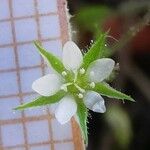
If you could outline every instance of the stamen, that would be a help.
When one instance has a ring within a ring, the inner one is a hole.
[[[93,82],[91,82],[90,85],[91,88],[94,88],[95,87],[95,83]]]
[[[74,84],[70,82],[69,82],[63,85],[67,86]]]
[[[75,70],[73,71],[75,75],[74,79],[74,83],[75,83],[77,79],[77,74],[79,73]]]
[[[80,74],[84,74],[85,73],[85,69],[83,68],[80,69]]]
[[[66,85],[62,85],[60,89],[65,91],[66,93],[68,90]]]
[[[76,84],[74,84],[77,89],[82,93],[85,93],[85,90],[81,88],[81,87]]]
[[[78,96],[80,99],[83,98],[83,94],[79,93]]]
[[[65,91],[66,93],[68,91],[67,86],[74,84],[70,82],[69,83],[63,84],[60,89]]]
[[[67,75],[66,71],[63,71],[62,74],[62,76],[66,76]]]

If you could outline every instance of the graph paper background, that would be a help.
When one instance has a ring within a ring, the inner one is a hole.
[[[28,110],[20,112],[13,112],[11,109],[22,103],[31,101],[36,95],[31,88],[32,82],[36,79],[51,71],[46,66],[43,60],[39,55],[33,45],[32,41],[37,39],[43,43],[43,46],[55,54],[60,57],[63,43],[68,40],[68,26],[65,8],[67,2],[63,0],[0,0],[0,150],[82,150],[83,148],[80,132],[78,127],[74,120],[63,126],[58,123],[53,114],[56,104],[50,107],[37,109]]]

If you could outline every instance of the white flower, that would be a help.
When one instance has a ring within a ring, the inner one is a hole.
[[[87,91],[80,86],[77,81],[77,74],[84,75],[84,74],[87,76],[88,80],[87,85],[88,83],[91,88],[95,88],[95,83],[101,82],[109,76],[112,71],[114,67],[115,63],[112,59],[106,58],[99,59],[91,63],[86,71],[83,67],[82,69],[81,66],[83,62],[83,57],[81,52],[77,45],[73,42],[69,41],[64,45],[63,50],[63,59],[62,57],[63,64],[68,71],[72,71],[74,73],[74,77],[73,81],[66,83],[65,79],[64,78],[67,74],[67,72],[63,71],[61,75],[55,74],[49,74],[36,80],[33,84],[32,87],[36,92],[43,96],[49,96],[54,95],[57,91],[62,90],[66,91],[67,95],[61,99],[57,108],[56,107],[55,115],[56,119],[62,124],[64,124],[70,120],[72,116],[76,115],[77,109],[77,105],[75,99],[73,95],[75,93],[71,93],[68,88],[70,86],[74,86],[78,92],[77,93],[78,97],[82,100],[82,98],[86,107],[95,112],[97,112],[104,113],[106,110],[104,100],[99,93],[97,93],[93,91]]]

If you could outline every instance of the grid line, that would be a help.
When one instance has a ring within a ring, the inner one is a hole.
[[[17,49],[16,38],[15,27],[13,17],[13,11],[12,4],[12,0],[7,1],[9,2],[10,18],[11,25],[12,31],[13,41],[14,47],[15,61],[16,65],[17,81],[18,86],[19,90],[19,93],[22,93],[21,84],[20,78],[19,65],[18,54]],[[25,126],[24,117],[25,115],[23,110],[21,113],[22,117],[23,133],[24,133],[25,149],[26,150],[28,150],[27,133],[27,131]],[[23,98],[20,94],[19,96],[21,105],[23,102]]]
[[[3,150],[2,138],[1,134],[2,136],[1,130],[2,132],[1,126],[0,124],[0,150]]]
[[[29,144],[29,147],[33,147],[38,146],[51,144],[54,143],[52,144],[65,143],[72,142],[73,139],[68,139],[64,140],[57,140],[49,141],[38,143]],[[22,148],[26,146],[22,144],[18,144],[20,145],[12,146],[5,147],[6,149],[4,150],[8,149],[9,150],[16,148]],[[79,150],[79,149],[78,148],[78,150]]]
[[[54,38],[41,39],[41,42],[46,42],[59,40],[62,38],[60,37],[52,37]],[[29,44],[33,43],[33,40],[28,40],[30,41],[17,42],[16,40],[16,45],[20,46],[21,45]],[[0,44],[0,48],[10,47],[14,45],[13,43],[11,44]]]
[[[43,67],[46,67],[48,65],[44,64],[40,64],[42,65],[37,65],[25,67],[19,67],[19,70],[22,71],[28,70],[35,69]],[[16,68],[13,68],[9,69],[4,69],[0,70],[0,73],[12,72],[16,72],[18,70]]]
[[[30,15],[28,16],[14,17],[11,18],[14,20],[18,20],[27,19],[31,19],[36,17],[36,15]],[[54,16],[59,14],[56,12],[57,13],[53,12],[52,12],[50,13],[39,14],[39,17],[48,16]],[[0,22],[4,22],[11,21],[11,19],[9,18],[5,19],[0,19]]]
[[[35,13],[35,17],[37,25],[38,40],[41,41],[42,40],[41,36],[40,27],[39,19],[40,15],[39,17],[38,7],[37,9],[38,5],[38,4],[37,0],[34,0]],[[48,120],[49,134],[49,138],[52,142],[50,145],[51,150],[54,150],[54,146],[52,136],[51,122],[50,117],[48,117],[47,120]],[[42,76],[46,75],[45,74],[45,72],[44,61],[42,57],[41,56],[41,64]],[[48,107],[46,111],[48,115],[49,116],[50,116],[48,109]]]
[[[37,93],[33,92],[23,92],[21,93],[16,94],[4,95],[0,96],[0,100],[6,98],[20,97],[20,94],[23,98],[25,96],[29,96]]]
[[[45,120],[49,118],[50,116],[51,120],[53,118],[54,120],[54,116],[51,114],[49,117],[46,113],[46,115],[37,116],[33,116],[32,118],[32,116],[28,117],[23,117],[27,119],[24,120],[24,122],[28,123],[26,122],[38,121]],[[0,125],[9,125],[13,124],[22,123],[23,119],[22,116],[21,118],[10,120],[1,120]]]

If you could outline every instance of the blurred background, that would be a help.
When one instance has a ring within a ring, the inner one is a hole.
[[[150,1],[140,0],[142,1],[110,0],[77,0],[75,1],[68,1],[69,13],[71,14],[72,34],[73,38],[83,51],[87,51],[87,49],[100,33],[109,30],[109,34],[106,47],[107,50],[106,57],[111,57],[120,64],[117,65],[113,75],[109,80],[110,84],[117,89],[133,97],[136,101],[136,103],[119,101],[119,100],[105,98],[107,107],[107,111],[105,114],[101,114],[90,112],[88,127],[89,129],[89,141],[88,150],[150,150],[150,25]]]

